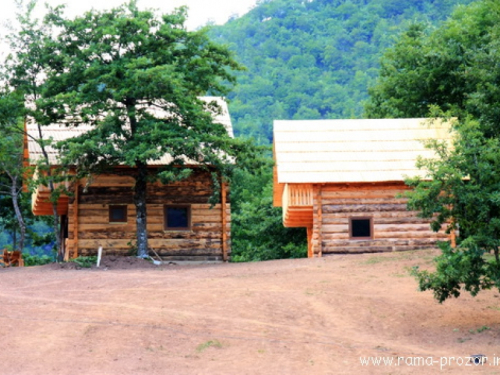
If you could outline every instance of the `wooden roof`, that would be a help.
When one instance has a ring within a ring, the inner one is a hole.
[[[418,119],[370,119],[274,121],[274,148],[277,183],[335,183],[401,181],[410,176],[423,176],[424,172],[416,167],[417,156],[428,158],[435,157],[434,151],[424,148],[424,141],[431,139],[445,140],[451,145],[452,135],[450,123],[422,118]]]
[[[92,129],[92,126],[83,124],[76,126],[69,126],[58,124],[43,126],[43,139],[51,139],[56,142],[78,136]],[[32,121],[28,121],[27,126],[27,131],[29,136],[27,139],[27,146],[29,158],[29,164],[34,165],[43,157],[40,146],[37,141],[39,137],[37,125]],[[234,135],[231,120],[229,114],[227,103],[223,98],[217,97],[202,97],[201,99],[207,103],[213,101],[217,102],[223,113],[214,116],[215,122],[222,124],[226,129],[229,135],[234,138]],[[47,148],[50,162],[53,166],[58,164],[58,154],[56,150],[49,146]],[[170,163],[172,159],[170,155],[164,155],[161,159],[151,161],[149,165],[165,165]],[[162,114],[157,109],[154,114],[161,118]],[[197,164],[196,162],[187,160],[188,164]]]

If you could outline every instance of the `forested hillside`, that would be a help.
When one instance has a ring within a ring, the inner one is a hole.
[[[237,60],[247,67],[247,71],[238,73],[239,84],[231,95],[230,109],[237,134],[252,135],[262,144],[272,141],[272,119],[318,119],[358,117],[362,115],[364,101],[367,97],[367,87],[373,85],[378,75],[379,59],[386,48],[393,45],[396,36],[414,22],[437,24],[448,17],[456,5],[472,3],[472,0],[262,0],[257,7],[241,18],[234,19],[222,26],[214,27],[210,34],[216,41],[227,44],[236,54]]]

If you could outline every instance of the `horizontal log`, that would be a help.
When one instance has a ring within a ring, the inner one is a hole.
[[[392,203],[401,204],[407,204],[408,200],[405,198],[397,199],[393,197],[391,198],[363,198],[341,199],[321,199],[321,203],[324,205],[339,204],[388,204]]]
[[[364,182],[354,183],[334,183],[322,184],[321,189],[322,193],[324,192],[337,191],[345,191],[372,190],[410,190],[411,188],[406,185],[403,181],[399,182],[378,182],[368,183]],[[318,189],[318,185],[313,185],[314,190]]]
[[[87,203],[78,205],[79,209],[94,209],[107,208],[108,206],[107,204],[99,203]],[[212,205],[205,203],[199,204],[191,204],[192,211],[201,210],[211,210]],[[146,207],[154,209],[163,209],[164,204],[148,204]],[[230,203],[226,203],[226,209],[230,209],[231,205]],[[128,207],[133,207],[135,210],[135,206],[132,202]],[[220,203],[214,206],[216,208],[220,207]],[[70,205],[70,209],[71,207],[73,205]]]
[[[219,248],[213,249],[203,248],[183,249],[169,250],[161,248],[155,249],[160,257],[167,256],[192,256],[215,255],[221,255],[222,250],[220,246]]]
[[[422,232],[415,231],[410,232],[375,232],[373,237],[377,239],[380,238],[406,238],[411,239],[428,238],[441,239],[441,240],[449,238],[449,235],[443,232],[436,233],[429,231],[420,231]]]
[[[428,231],[398,232],[382,232],[374,231],[373,240],[380,239],[418,239],[427,238],[437,240],[441,240],[446,239],[450,236],[442,232],[436,233]],[[322,239],[334,240],[349,239],[349,234],[347,230],[343,232],[321,232]],[[351,239],[354,241],[359,241],[361,240],[355,239]]]
[[[123,225],[134,224],[136,220],[136,215],[128,212],[127,217],[127,222],[123,223],[110,223],[108,213],[106,212],[99,214],[95,213],[87,215],[79,215],[78,222],[79,220],[79,225],[93,224],[118,226]],[[221,215],[201,216],[201,217],[192,215],[191,220],[192,227],[197,227],[215,225],[220,225],[222,221]],[[163,224],[165,220],[163,215],[159,216],[147,215],[147,224]],[[230,216],[227,217],[227,222],[230,222],[231,220]],[[70,216],[71,222],[73,222],[73,218]]]
[[[361,215],[358,213],[348,213],[344,212],[340,213],[323,213],[323,220],[334,219],[339,219],[348,220],[349,217],[363,216],[367,216],[371,217],[375,220],[382,218],[384,219],[389,218],[415,218],[416,220],[420,220],[425,221],[430,219],[423,219],[418,217],[418,212],[412,211],[400,211],[396,212],[371,212],[365,215]]]
[[[409,223],[395,224],[383,224],[376,222],[378,223],[374,223],[374,232],[378,233],[385,232],[398,232],[427,231],[431,234],[434,233],[431,229],[429,223],[413,223],[407,224]]]
[[[219,240],[222,235],[220,232],[210,232],[202,231],[198,232],[186,231],[183,232],[179,231],[174,232],[162,231],[148,231],[148,239],[186,239],[195,240],[199,239],[210,240]],[[123,239],[132,240],[136,238],[136,231],[107,231],[103,230],[99,231],[95,230],[93,231],[79,231],[78,239]],[[71,231],[68,236],[69,239],[74,239],[74,235]]]
[[[136,231],[114,231],[95,231],[91,232],[87,231],[79,231],[78,236],[79,240],[90,239],[98,239],[102,240],[111,239],[109,240],[118,239],[126,239],[129,241],[136,238]],[[70,239],[74,239],[73,233],[70,233],[68,237]]]
[[[206,248],[213,249],[221,247],[221,241],[217,240],[199,239],[201,240],[177,239],[151,239],[147,241],[150,248],[170,250],[173,249],[187,249]],[[97,248],[101,246],[105,249],[116,248],[126,249],[131,247],[130,242],[134,243],[135,242],[128,239],[83,239],[78,241],[79,247],[86,248]],[[69,239],[68,242],[69,246],[73,246],[73,240]]]
[[[431,221],[430,219],[426,219],[420,218],[416,216],[411,216],[413,217],[393,217],[389,218],[381,217],[374,218],[374,224],[378,225],[389,224],[397,225],[404,224],[420,224],[429,226]]]
[[[100,175],[93,177],[90,181],[90,185],[88,186],[97,187],[120,186],[127,186],[131,188],[135,185],[135,179],[129,176],[111,175]],[[89,181],[88,179],[81,179],[80,182],[81,185],[86,186]]]
[[[324,205],[322,210],[324,214],[335,213],[360,213],[383,212],[391,212],[398,211],[407,212],[406,204],[376,204],[374,205]]]
[[[368,199],[393,199],[400,195],[404,195],[406,191],[398,189],[376,190],[364,189],[366,190],[357,190],[335,191],[322,190],[322,200],[324,199],[328,200],[333,199],[361,199],[359,198]]]
[[[365,253],[386,252],[390,252],[394,251],[394,248],[390,246],[381,246],[359,247],[354,247],[356,246],[339,248],[337,247],[330,247],[327,245],[322,248],[323,254],[342,253],[342,254],[353,253]]]
[[[421,246],[417,245],[413,245],[390,247],[376,247],[378,246],[364,248],[358,247],[324,247],[322,251],[324,255],[333,254],[349,254],[372,253],[391,252],[412,251],[416,251],[420,250],[436,248],[435,243],[430,245],[423,245]]]
[[[79,223],[78,228],[80,232],[89,232],[114,231],[118,231],[135,232],[136,228],[135,221],[132,221],[128,223],[113,223],[111,224],[107,223],[103,224],[87,223]],[[69,232],[73,232],[73,225],[69,224]]]
[[[387,239],[360,240],[338,239],[328,239],[322,238],[323,246],[336,247],[359,247],[382,246],[401,246],[412,245],[419,246],[434,245],[438,241],[441,239],[431,238],[409,239],[399,239],[395,238]]]
[[[104,209],[85,209],[83,208],[78,210],[78,215],[80,218],[85,217],[94,217],[99,216],[107,218],[105,219],[109,218],[109,206]],[[135,207],[128,204],[127,209],[127,217],[132,218],[134,218],[136,214]]]
[[[347,235],[349,231],[349,227],[348,223],[344,223],[346,224],[336,225],[327,225],[323,224],[321,227],[321,232],[322,234],[331,233],[347,233]]]

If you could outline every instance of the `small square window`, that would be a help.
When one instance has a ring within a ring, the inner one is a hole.
[[[357,218],[350,218],[349,223],[349,234],[351,239],[369,239],[373,238],[373,223],[372,218],[368,217],[361,217]]]
[[[191,226],[190,220],[191,218],[190,206],[165,206],[164,210],[164,214],[165,230],[189,230]]]
[[[109,208],[109,222],[112,223],[126,223],[127,221],[127,206],[125,205],[110,205]]]

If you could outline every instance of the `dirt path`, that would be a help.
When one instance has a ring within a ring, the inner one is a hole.
[[[338,256],[319,259],[284,260],[258,263],[187,266],[174,265],[157,268],[144,268],[137,264],[100,270],[55,269],[51,266],[0,270],[0,374],[282,374],[433,374],[478,373],[499,374],[500,360],[500,300],[498,292],[484,292],[474,299],[467,295],[439,306],[430,293],[417,292],[415,280],[407,274],[407,268],[417,264],[428,265],[434,253],[426,251],[417,253]],[[393,358],[393,366],[362,366],[359,358],[371,356]],[[467,366],[464,357],[478,353],[486,354],[490,359],[484,366]],[[442,357],[454,364],[441,367]],[[418,363],[420,356],[427,363]]]

